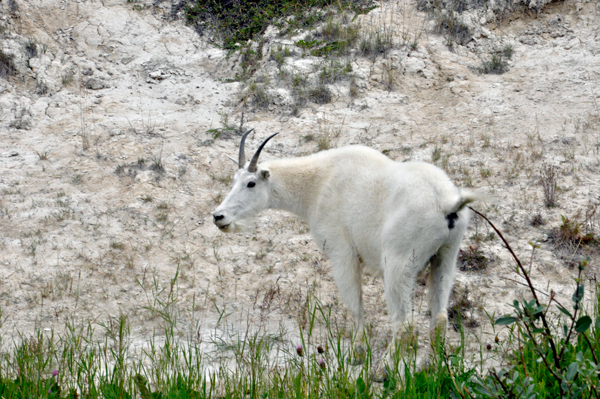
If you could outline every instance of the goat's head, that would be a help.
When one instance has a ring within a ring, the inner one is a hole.
[[[270,176],[270,171],[264,168],[260,168],[258,164],[258,159],[263,148],[268,141],[278,133],[273,134],[269,137],[260,145],[247,166],[246,165],[244,146],[245,140],[247,136],[253,129],[251,129],[244,134],[241,140],[239,153],[238,170],[233,178],[233,185],[232,189],[225,199],[213,213],[214,222],[221,231],[226,232],[238,232],[242,230],[244,225],[244,221],[253,217],[268,206],[269,194],[268,180]]]

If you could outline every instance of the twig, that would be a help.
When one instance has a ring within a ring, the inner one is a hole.
[[[448,357],[444,349],[444,360],[449,373],[453,384],[456,390],[461,397],[461,398],[466,399],[466,397],[458,386],[449,364]],[[470,393],[469,395],[469,399],[471,397]]]
[[[575,325],[575,320],[577,319],[577,315],[580,307],[580,300],[575,301],[575,310],[572,317],[571,324],[569,331],[565,339],[565,342],[563,347],[559,355],[559,358],[562,358],[563,355],[565,350],[568,346],[569,341]],[[579,269],[577,281],[576,296],[579,289],[581,278],[582,270],[581,266]]]
[[[508,280],[526,287],[530,287],[528,285],[524,283],[507,277],[499,276],[498,277],[502,279]],[[538,289],[537,289],[540,293],[546,296],[550,297],[551,295],[545,292]]]
[[[519,259],[514,252],[510,245],[499,230],[496,227],[486,216],[469,206],[472,211],[483,218],[494,230],[499,236],[511,254],[525,278],[532,294],[536,302],[537,306],[541,305],[537,295],[536,290],[526,270]],[[560,360],[556,346],[552,337],[551,331],[544,314],[542,314],[541,317],[545,332],[547,338],[551,348],[555,367],[559,370],[561,369],[560,364]],[[559,387],[562,395],[563,391],[562,387]],[[562,381],[561,377],[558,381]]]
[[[502,381],[494,371],[490,372],[490,373],[497,381],[501,386],[506,393],[514,395],[512,389],[509,389]]]

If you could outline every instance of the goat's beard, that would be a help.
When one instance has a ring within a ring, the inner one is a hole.
[[[241,219],[231,223],[224,229],[219,229],[223,232],[228,233],[242,233],[246,231],[247,231],[248,225],[248,220]]]

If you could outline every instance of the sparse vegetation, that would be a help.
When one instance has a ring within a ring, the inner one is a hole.
[[[462,271],[483,271],[487,269],[489,262],[489,260],[481,249],[477,247],[469,246],[468,250],[460,250],[458,255],[459,269]]]
[[[508,66],[508,62],[512,57],[514,51],[512,45],[507,45],[498,51],[495,51],[490,54],[491,58],[483,61],[481,66],[479,69],[480,73],[485,74],[501,74],[507,71]]]
[[[333,95],[330,89],[323,83],[318,85],[318,86],[314,88],[309,90],[308,94],[308,98],[313,102],[317,104],[327,104],[331,102],[333,98]]]
[[[38,56],[38,48],[37,43],[35,40],[31,39],[26,43],[25,48],[25,52],[28,58],[34,58]]]
[[[597,236],[597,232],[588,230],[586,232],[584,227],[585,222],[582,223],[578,218],[570,219],[562,215],[561,214],[562,223],[558,228],[554,228],[550,233],[550,238],[555,245],[560,248],[566,248],[577,251],[577,249],[589,246],[594,246],[600,248],[600,237]]]
[[[540,182],[543,188],[544,199],[544,203],[547,208],[552,208],[557,206],[558,186],[558,175],[559,171],[558,168],[552,165],[545,164],[541,169],[540,174]]]
[[[473,317],[473,313],[475,306],[473,302],[469,298],[470,291],[468,286],[462,287],[456,285],[453,289],[451,294],[450,301],[451,303],[448,310],[448,319],[450,324],[454,329],[455,331],[459,331],[462,325],[469,328],[474,328],[479,326],[479,324],[475,317]]]
[[[249,88],[251,101],[254,106],[259,109],[267,109],[272,102],[271,98],[265,89],[263,85],[252,83]]]
[[[583,306],[586,289],[582,275],[587,263],[580,263],[572,307],[563,307],[552,292],[547,305],[541,303],[527,271],[504,238],[500,236],[518,264],[518,273],[523,277],[533,299],[514,300],[512,314],[499,317],[489,315],[494,330],[488,339],[469,334],[465,329],[481,323],[474,316],[480,309],[469,286],[455,288],[449,313],[451,325],[460,333],[458,342],[452,344],[436,338],[426,370],[419,367],[415,350],[404,343],[398,345],[388,365],[385,380],[379,384],[372,380],[379,348],[368,330],[361,348],[337,322],[331,307],[323,305],[312,293],[288,296],[282,302],[286,309],[295,309],[298,326],[297,338],[291,341],[281,332],[277,334],[266,333],[262,328],[202,338],[196,331],[200,324],[196,324],[190,333],[179,327],[181,268],[164,287],[158,281],[138,283],[146,295],[145,317],[155,317],[163,335],[151,335],[149,350],[136,351],[133,342],[130,315],[123,314],[103,320],[83,323],[67,319],[63,333],[39,330],[10,346],[0,340],[0,385],[3,397],[75,398],[80,397],[148,398],[153,397],[243,398],[351,397],[370,398],[380,397],[417,398],[423,397],[498,398],[521,397],[524,391],[531,398],[592,397],[599,387],[600,327],[600,286],[596,284],[591,313],[587,314]],[[40,295],[47,300],[79,291],[71,273],[59,273],[55,282],[43,286]],[[275,304],[283,298],[278,283],[256,295],[255,305],[260,313],[262,326]],[[226,309],[213,302],[219,317],[216,326],[222,326],[228,322]],[[471,356],[467,351],[467,341],[478,338],[479,351]],[[212,243],[216,262],[222,261],[217,240]],[[124,252],[125,244],[112,240],[109,247]],[[556,311],[561,322],[550,322],[550,311]],[[486,368],[485,361],[489,359],[500,366]],[[272,273],[273,265],[265,264],[265,274]],[[180,265],[190,256],[186,255],[177,258]],[[127,255],[127,264],[133,266],[132,256]]]
[[[14,63],[14,57],[11,55],[6,53],[0,48],[0,78],[4,78],[8,76],[14,75],[17,71]]]
[[[366,57],[374,58],[380,55],[384,55],[393,47],[393,31],[388,27],[386,25],[370,30],[363,34],[361,36],[359,40],[358,49],[361,54]]]
[[[329,7],[337,7],[341,9],[348,9],[358,12],[366,12],[374,7],[369,0],[354,1],[308,0],[278,0],[274,1],[260,0],[249,2],[228,2],[224,3],[214,0],[195,0],[186,3],[186,18],[201,34],[207,31],[212,32],[222,41],[224,49],[236,49],[241,43],[245,44],[249,40],[253,40],[271,24],[277,27],[283,32],[288,34],[300,28],[313,25],[317,22],[324,20],[325,10]]]
[[[568,20],[581,16],[584,23],[565,25],[568,33],[555,39],[546,20],[571,9],[555,3],[523,30],[542,29],[544,43],[532,44],[538,34],[496,28],[467,47],[439,50],[444,37],[424,35],[422,46],[415,31],[432,25],[411,9],[413,3],[381,3],[381,9],[367,18],[330,6],[294,10],[293,15],[274,19],[264,40],[260,33],[233,43],[229,55],[195,41],[187,30],[135,22],[139,18],[155,18],[152,6],[129,0],[126,8],[145,9],[144,13],[130,13],[126,38],[100,46],[80,43],[94,31],[79,32],[76,20],[59,22],[23,11],[0,22],[0,123],[4,138],[0,161],[5,168],[0,183],[0,265],[0,398],[446,398],[519,398],[597,397],[600,323],[597,279],[600,232],[597,203],[600,144],[594,39],[580,34],[597,28],[587,22],[588,2]],[[417,364],[416,347],[401,349],[384,382],[373,382],[373,371],[390,339],[381,281],[365,277],[366,341],[355,342],[349,315],[333,285],[328,263],[308,237],[308,226],[281,212],[260,216],[245,232],[225,236],[213,226],[211,211],[222,202],[237,168],[223,156],[237,151],[243,109],[260,136],[249,136],[246,157],[250,157],[263,137],[278,130],[286,134],[266,147],[275,159],[296,156],[344,145],[369,145],[397,161],[435,161],[457,185],[488,193],[499,201],[480,205],[501,222],[501,232],[519,242],[518,253],[528,264],[511,276],[512,263],[494,255],[505,248],[473,220],[459,257],[459,280],[449,310],[451,326],[446,343],[430,348],[425,310],[429,287],[417,286],[413,313],[419,326],[419,356],[431,348],[429,363]],[[487,52],[508,31],[536,68],[516,68],[504,77],[472,76],[484,60],[507,70],[512,51]],[[107,89],[83,91],[81,129],[73,120],[80,82],[75,67],[107,84]],[[21,32],[42,32],[40,22],[52,26],[52,50],[43,56],[43,44],[34,42],[31,50]],[[450,14],[439,30],[450,44],[460,43],[459,14]],[[197,29],[214,32],[218,44],[225,35],[209,17]],[[320,122],[325,115],[350,121],[340,136],[334,122]],[[143,57],[129,46],[153,38]],[[77,4],[81,14],[97,21],[87,1]],[[146,77],[154,68],[165,69],[164,81]],[[230,66],[241,82],[224,85]],[[460,7],[484,3],[447,0]],[[527,239],[538,249],[528,257]],[[246,98],[230,97],[239,86]],[[15,0],[5,0],[4,11],[16,5]],[[557,164],[550,174],[543,162]],[[136,111],[138,92],[145,102]],[[66,18],[76,16],[67,3]],[[165,117],[164,129],[154,121]],[[259,115],[265,109],[278,115]],[[486,48],[481,60],[473,57]]]
[[[538,227],[543,225],[546,223],[541,214],[539,212],[535,214],[531,220],[531,225],[534,227]]]
[[[162,148],[160,152],[158,155],[151,155],[150,159],[151,165],[150,163],[149,169],[158,173],[161,174],[165,173],[165,169],[162,160]]]
[[[48,160],[49,154],[49,152],[47,151],[40,152],[36,151],[34,151],[40,160]]]

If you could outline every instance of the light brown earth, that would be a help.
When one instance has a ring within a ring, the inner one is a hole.
[[[225,83],[235,73],[236,55],[230,57],[180,21],[167,18],[169,7],[119,1],[26,1],[20,1],[12,14],[4,3],[1,19],[2,51],[15,55],[20,74],[0,79],[0,305],[4,340],[31,334],[37,329],[62,331],[67,323],[101,322],[127,314],[134,343],[141,346],[154,334],[161,335],[162,312],[176,318],[177,331],[201,335],[244,332],[248,324],[270,330],[284,329],[292,342],[305,318],[306,295],[313,293],[341,324],[352,325],[332,279],[328,262],[313,244],[306,225],[292,215],[273,211],[263,212],[245,234],[223,235],[212,223],[211,212],[226,194],[235,166],[224,154],[236,156],[240,136],[224,134],[213,140],[214,130],[228,124],[237,127],[244,111],[244,127],[256,129],[246,144],[251,152],[272,131],[282,133],[265,148],[262,159],[290,157],[316,152],[319,140],[336,147],[359,143],[378,149],[397,161],[434,160],[461,186],[471,186],[498,199],[496,204],[477,204],[502,230],[519,256],[529,264],[536,286],[568,302],[574,289],[575,263],[589,255],[588,280],[599,276],[598,251],[569,246],[558,249],[547,236],[562,224],[561,215],[584,222],[586,211],[600,203],[600,5],[596,2],[559,2],[546,5],[539,14],[520,10],[502,21],[480,23],[475,39],[466,46],[448,46],[446,37],[431,33],[434,23],[410,1],[391,2],[357,20],[365,30],[386,24],[396,31],[394,50],[374,60],[350,56],[359,96],[350,98],[347,80],[332,86],[335,102],[324,105],[310,104],[293,117],[285,102],[285,93],[264,111],[240,103],[243,83]],[[463,249],[478,246],[491,261],[486,271],[460,272],[456,284],[458,292],[467,290],[474,307],[469,311],[481,326],[467,331],[486,342],[490,328],[485,312],[498,316],[509,311],[509,302],[526,294],[509,255],[497,239],[486,239],[491,231],[481,220],[473,220],[464,240]],[[366,318],[381,346],[391,336],[381,281],[364,277]],[[505,44],[513,45],[514,55],[503,75],[479,74],[481,60]],[[544,164],[558,167],[558,207],[546,209],[540,178]],[[417,287],[414,311],[419,330],[427,330],[426,287]],[[291,68],[311,70],[318,60],[293,56],[284,62]],[[260,71],[276,82],[277,65],[266,55]],[[403,30],[419,37],[415,51],[401,43]],[[600,210],[582,227],[600,235]],[[38,56],[26,56],[26,46],[31,40],[38,47]],[[290,41],[272,34],[271,47]],[[530,223],[538,213],[546,223],[535,227]],[[539,245],[532,258],[530,241]],[[392,91],[383,84],[392,75]],[[219,311],[229,315],[219,323]]]

